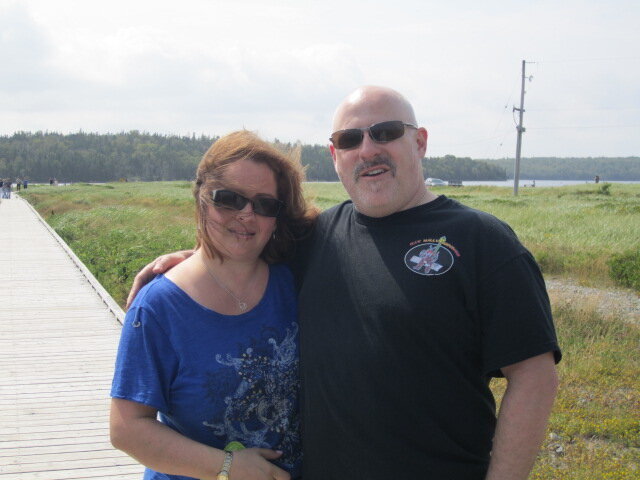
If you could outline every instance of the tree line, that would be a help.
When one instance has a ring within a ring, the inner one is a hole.
[[[42,132],[18,132],[11,136],[0,137],[0,178],[27,178],[32,182],[46,182],[52,178],[65,182],[105,182],[125,179],[133,181],[188,180],[193,178],[196,166],[205,151],[219,137],[201,136],[171,136],[130,131],[113,134],[102,134],[81,132],[69,134]],[[423,159],[424,176],[461,180],[500,180],[505,178],[505,172],[503,167],[449,155],[443,158]],[[338,181],[327,145],[308,145],[285,143],[275,140],[274,144],[283,150],[299,149],[302,163],[306,169],[307,179],[311,181]]]
[[[581,158],[535,157],[533,158],[522,158],[520,164],[520,178],[527,179],[550,180],[593,180],[596,175],[603,181],[611,180],[634,181],[640,180],[640,157],[595,157]],[[513,179],[514,165],[514,159],[501,159],[497,160],[486,160],[486,162],[504,168],[508,177]]]
[[[192,178],[199,159],[215,138],[205,136],[193,137],[168,136],[131,131],[117,134],[100,134],[79,132],[71,134],[18,132],[11,136],[0,137],[0,177],[27,178],[33,182],[44,182],[53,177],[63,182],[93,182],[116,181],[123,178],[131,180],[175,180]]]
[[[51,177],[63,182],[105,182],[121,180],[138,181],[190,180],[194,177],[195,169],[203,154],[218,137],[201,135],[183,136],[153,134],[136,131],[106,134],[80,132],[69,134],[42,132],[18,132],[10,136],[0,136],[0,178],[27,178],[32,182],[47,182]],[[605,179],[640,179],[640,158],[634,157],[622,159],[594,158],[590,159],[539,158],[522,160],[521,178],[550,179],[592,179],[596,174]],[[424,177],[434,177],[453,181],[476,180],[503,180],[512,177],[513,160],[476,160],[447,155],[443,157],[424,158],[422,162]],[[302,162],[306,169],[307,179],[311,181],[338,181],[328,148],[324,145],[309,145],[285,143],[275,140],[273,144],[284,150],[299,148]]]
[[[508,178],[504,167],[484,161],[473,160],[467,157],[462,158],[458,158],[452,155],[446,155],[442,157],[426,158],[422,161],[425,177],[430,177],[444,179],[450,181],[481,180],[505,180]]]

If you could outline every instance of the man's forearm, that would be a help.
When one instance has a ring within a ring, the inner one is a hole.
[[[500,409],[493,445],[492,456],[486,480],[525,480],[531,471],[545,434],[547,424],[557,390],[557,378],[552,356],[536,357],[531,364],[520,366],[524,367],[505,374],[508,380],[508,385]]]

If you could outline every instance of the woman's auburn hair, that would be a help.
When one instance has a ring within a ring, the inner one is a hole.
[[[285,154],[250,131],[240,130],[224,136],[214,141],[202,158],[197,168],[193,193],[196,204],[195,213],[197,225],[196,240],[196,248],[202,248],[208,257],[224,259],[222,253],[217,249],[207,234],[207,205],[211,203],[211,192],[217,188],[224,187],[224,172],[227,166],[240,160],[247,159],[257,163],[266,165],[274,174],[276,182],[278,199],[285,204],[276,218],[276,230],[265,246],[260,256],[268,263],[282,262],[293,254],[296,240],[308,234],[318,214],[318,209],[306,200],[303,194],[302,185],[304,178],[304,170],[300,161],[300,149],[296,148]]]

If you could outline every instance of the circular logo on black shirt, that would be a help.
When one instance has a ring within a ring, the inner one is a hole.
[[[411,248],[405,255],[405,264],[412,272],[426,276],[430,276],[441,275],[449,271],[454,262],[454,257],[452,253],[444,244],[447,239],[443,237],[442,240],[422,243]]]

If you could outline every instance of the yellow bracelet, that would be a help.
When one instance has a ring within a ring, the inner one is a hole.
[[[226,451],[221,471],[217,475],[216,480],[229,480],[229,471],[233,458],[233,452]]]

